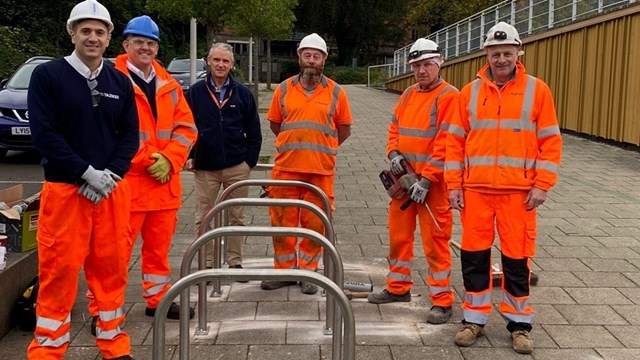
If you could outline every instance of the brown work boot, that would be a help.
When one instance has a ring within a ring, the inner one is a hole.
[[[483,334],[483,327],[479,325],[470,323],[466,323],[462,329],[455,335],[455,344],[459,346],[466,347],[473,345],[478,337],[481,337]]]
[[[304,294],[310,294],[308,295],[316,294],[318,290],[318,286],[310,282],[302,281],[300,284],[301,288],[301,292]]]
[[[515,351],[520,354],[531,354],[533,350],[533,342],[528,331],[524,330],[516,330],[511,333],[512,342],[512,346]]]
[[[298,283],[295,281],[280,281],[276,280],[268,281],[266,280],[261,282],[261,288],[264,290],[275,290],[280,288],[295,285]]]
[[[427,316],[427,323],[434,324],[441,324],[447,322],[452,315],[452,307],[432,306]]]
[[[409,290],[406,293],[398,295],[391,293],[386,289],[385,289],[378,293],[370,293],[367,298],[370,303],[378,304],[382,304],[394,302],[411,302],[411,294]]]

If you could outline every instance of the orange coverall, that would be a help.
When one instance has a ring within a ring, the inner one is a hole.
[[[132,161],[131,168],[125,179],[130,183],[132,196],[129,239],[126,257],[129,262],[138,235],[142,234],[141,262],[143,295],[149,308],[156,308],[164,295],[171,285],[170,280],[171,271],[168,256],[173,234],[175,233],[178,209],[181,205],[182,188],[180,174],[192,145],[198,135],[190,108],[187,103],[181,87],[158,62],[154,60],[153,65],[156,75],[156,102],[158,119],[154,119],[151,107],[143,91],[133,82],[140,127],[140,148]],[[163,184],[152,177],[146,169],[156,161],[150,155],[157,152],[165,156],[172,166],[169,181]],[[126,65],[128,56],[124,53],[116,58],[115,67],[126,75],[130,76]],[[92,300],[89,305],[90,313],[95,316],[98,310]]]
[[[321,83],[311,96],[307,96],[297,74],[281,83],[274,93],[267,117],[269,121],[281,124],[280,131],[276,139],[276,147],[277,151],[271,177],[275,179],[298,180],[309,182],[321,188],[329,198],[333,211],[334,192],[333,188],[336,156],[339,147],[337,126],[352,124],[352,117],[346,93],[337,83],[322,75]],[[297,237],[274,237],[274,268],[295,268],[316,270],[322,253],[322,247],[309,239],[303,238],[298,249],[300,253],[296,254]],[[291,207],[271,207],[270,212],[272,226],[297,227],[299,223],[304,227],[324,235],[324,227],[320,219],[307,210]],[[270,198],[303,199],[323,208],[320,198],[312,192],[302,188],[277,186],[270,186],[269,191]]]
[[[447,143],[445,171],[445,180],[449,189],[462,189],[465,203],[461,215],[463,229],[461,258],[465,292],[462,308],[466,322],[483,325],[487,323],[491,310],[491,249],[494,239],[496,224],[500,239],[503,271],[501,312],[509,321],[507,328],[511,331],[519,329],[530,331],[534,312],[528,301],[529,295],[530,257],[535,256],[536,224],[536,209],[527,209],[525,202],[528,193],[534,186],[547,191],[557,182],[558,168],[560,164],[562,142],[551,92],[546,83],[525,73],[524,65],[517,61],[515,77],[500,88],[487,76],[490,69],[488,64],[479,71],[475,80],[463,88],[459,97],[459,115],[453,118]]]
[[[399,295],[410,291],[413,284],[411,277],[411,269],[414,256],[414,235],[417,215],[420,225],[423,248],[429,268],[427,279],[428,291],[434,306],[450,307],[453,303],[454,296],[450,286],[451,256],[448,244],[452,231],[452,216],[443,176],[447,129],[451,118],[455,113],[458,90],[443,80],[440,80],[424,91],[416,84],[406,89],[398,101],[391,119],[388,133],[387,156],[392,151],[399,151],[418,175],[432,182],[425,202],[432,211],[442,230],[438,230],[425,206],[414,202],[404,211],[400,210],[401,205],[409,198],[391,199],[388,220],[390,241],[389,258],[389,272],[387,276],[387,291]]]

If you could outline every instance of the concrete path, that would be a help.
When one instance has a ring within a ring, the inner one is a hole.
[[[457,298],[453,318],[445,325],[426,325],[425,320],[430,304],[425,288],[426,265],[420,243],[416,243],[414,267],[414,285],[411,303],[374,305],[362,299],[351,301],[356,319],[357,360],[459,359],[640,359],[640,173],[640,154],[565,134],[560,180],[539,212],[538,256],[532,261],[541,281],[533,288],[531,301],[537,311],[533,335],[535,350],[532,355],[517,355],[512,349],[504,321],[495,311],[486,328],[486,335],[470,348],[459,348],[452,342],[462,316],[459,308],[462,286],[458,253],[454,251],[453,281]],[[387,211],[388,198],[378,178],[378,173],[387,166],[384,157],[388,120],[398,95],[359,86],[346,86],[355,120],[352,137],[340,149],[336,182],[336,210],[334,218],[338,247],[344,262],[347,280],[374,283],[377,291],[383,287],[387,270],[386,257],[388,248]],[[262,359],[331,359],[331,337],[322,334],[325,316],[325,299],[319,295],[302,295],[298,286],[268,292],[260,290],[258,280],[245,283],[225,283],[222,297],[208,299],[209,335],[192,338],[191,359],[257,360]],[[126,296],[128,313],[126,330],[131,334],[134,359],[151,359],[152,337],[152,319],[144,315],[144,303],[141,295],[139,253],[137,249],[131,264],[130,284]],[[81,275],[81,286],[72,317],[72,341],[66,359],[101,359],[88,329],[89,322],[84,295],[86,286]],[[179,214],[179,224],[171,254],[171,263],[177,270],[184,250],[193,239],[194,202],[192,174],[184,173],[184,205]],[[244,267],[249,268],[272,268],[272,246],[269,238],[251,237],[246,240]],[[2,359],[23,359],[32,334],[15,329],[0,341]],[[168,321],[165,359],[177,359],[178,322]],[[267,209],[255,207],[249,210],[250,225],[269,225]],[[274,148],[268,125],[264,120],[262,129],[265,136],[262,155],[273,160]],[[263,120],[272,93],[261,90],[260,105]],[[459,241],[460,229],[457,215],[453,238]],[[264,178],[266,173],[258,170],[253,177]],[[494,303],[499,302],[497,290]],[[194,288],[191,299],[196,299]]]

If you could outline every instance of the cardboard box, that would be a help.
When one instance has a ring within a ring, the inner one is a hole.
[[[4,210],[0,210],[0,235],[4,235],[8,237],[7,247],[9,251],[18,252],[24,252],[32,250],[37,247],[36,235],[38,226],[38,213],[40,204],[39,193],[24,200],[24,189],[22,184],[5,189],[0,190],[0,202],[6,203],[9,208]],[[22,213],[10,208],[13,206],[25,201],[28,205]]]

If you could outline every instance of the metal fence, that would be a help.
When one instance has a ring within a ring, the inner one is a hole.
[[[503,21],[515,26],[522,38],[554,28],[628,6],[638,2],[635,0],[507,0],[469,17],[427,36],[427,38],[437,43],[443,51],[445,59],[456,57],[470,53],[480,49],[486,33],[496,23]],[[412,43],[394,52],[393,75],[397,76],[411,71],[410,67],[406,60]]]

